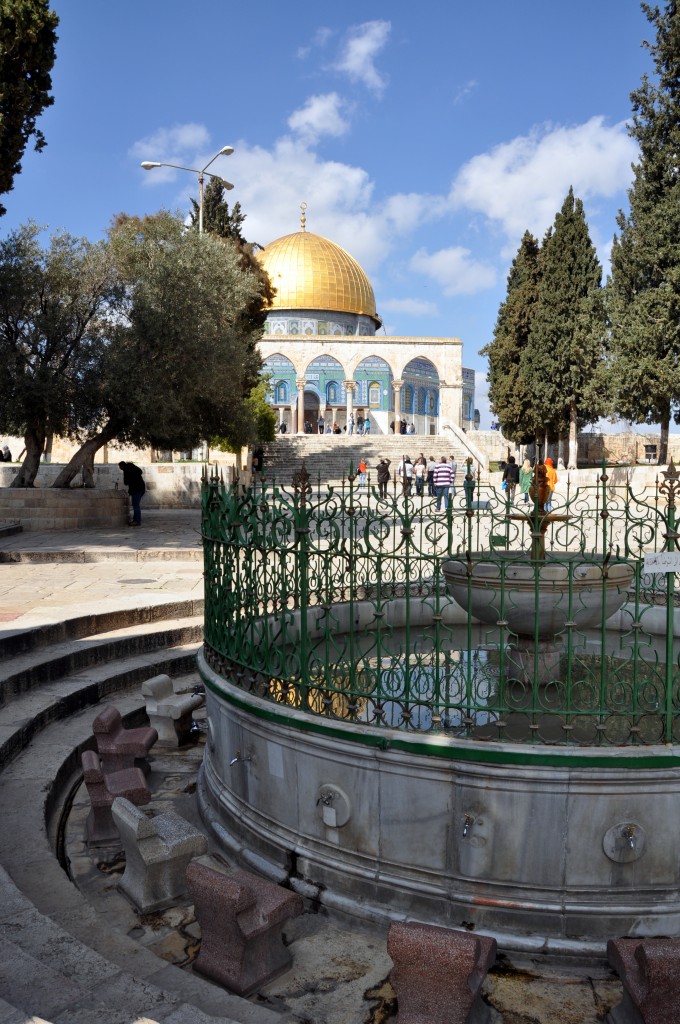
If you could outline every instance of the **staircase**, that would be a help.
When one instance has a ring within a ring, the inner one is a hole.
[[[454,455],[458,466],[459,479],[464,470],[468,453],[454,435],[351,435],[279,435],[276,440],[264,446],[264,472],[267,479],[284,486],[290,485],[294,474],[304,464],[312,484],[339,485],[348,474],[351,463],[354,473],[362,457],[367,461],[371,482],[376,483],[375,470],[381,458],[389,459],[394,474],[403,455],[409,456],[413,462],[423,453],[427,458],[431,453],[438,462],[442,455]]]
[[[104,703],[116,706],[129,726],[145,721],[140,682],[162,671],[174,677],[176,689],[184,692],[200,681],[194,661],[203,633],[203,601],[181,600],[159,605],[130,607],[91,614],[0,634],[0,937],[0,1020],[8,1023],[32,1020],[52,1024],[109,1024],[144,1020],[151,1024],[284,1024],[292,1018],[234,995],[160,958],[129,935],[116,931],[109,913],[100,912],[88,903],[57,858],[58,838],[80,775],[80,752],[92,744],[92,720]]]

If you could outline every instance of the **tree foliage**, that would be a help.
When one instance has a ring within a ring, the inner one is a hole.
[[[54,236],[45,250],[41,246],[38,226],[30,224],[15,231],[0,243],[0,363],[4,369],[0,377],[0,430],[24,435],[27,455],[23,468],[15,479],[15,486],[30,485],[35,477],[47,433],[70,434],[77,420],[91,416],[91,399],[106,341],[102,320],[103,311],[120,297],[121,291],[106,244],[95,244],[64,234]]]
[[[551,229],[546,233],[541,247],[527,231],[509,274],[507,298],[500,308],[493,341],[483,351],[489,358],[490,399],[504,432],[517,443],[526,442],[529,435],[548,433],[559,436],[570,430],[570,465],[576,466],[577,426],[597,419],[605,409],[604,341],[605,317],[601,294],[601,269],[588,232],[582,203],[570,189]]]
[[[58,235],[43,253],[34,227],[24,228],[0,248],[0,355],[4,369],[0,393],[0,428],[20,430],[30,439],[31,461],[23,466],[17,484],[30,485],[34,479],[46,433],[65,434],[83,443],[54,486],[65,486],[103,444],[115,439],[142,446],[191,448],[204,438],[220,434],[238,446],[254,438],[248,397],[259,376],[260,362],[256,344],[260,329],[251,327],[250,311],[262,300],[260,278],[243,270],[240,250],[233,243],[187,231],[179,218],[163,213],[143,219],[118,217],[107,240],[96,246]]]
[[[528,443],[533,437],[542,421],[536,406],[536,397],[527,386],[521,371],[521,358],[529,342],[531,322],[538,295],[540,278],[538,241],[527,230],[508,274],[507,297],[500,307],[492,341],[479,353],[488,357],[489,363],[488,375],[490,403],[498,418],[503,434],[517,444]]]
[[[615,237],[612,252],[612,272],[607,288],[608,311],[611,325],[611,369],[617,412],[634,421],[661,424],[660,462],[666,462],[669,425],[672,417],[680,423],[680,162],[680,15],[674,0],[661,8],[642,3],[643,10],[656,31],[656,41],[644,43],[653,57],[656,81],[644,76],[640,87],[631,94],[633,119],[628,131],[639,144],[640,160],[634,166],[634,182],[628,193],[629,214],[618,213],[619,234]]]
[[[582,203],[570,189],[556,218],[553,229],[546,237],[541,249],[539,294],[532,317],[529,346],[521,363],[525,385],[532,390],[539,391],[547,421],[559,435],[569,429],[569,467],[576,467],[578,424],[595,421],[605,411],[604,374],[605,317],[601,291],[601,267],[589,234]]]
[[[53,103],[51,95],[51,72],[55,58],[57,15],[49,9],[48,0],[0,0],[0,195],[12,191],[14,178],[21,171],[21,159],[30,138],[34,137],[36,151],[42,150],[46,144],[43,133],[35,127],[37,119],[44,109]],[[6,208],[0,203],[0,216],[6,212]]]

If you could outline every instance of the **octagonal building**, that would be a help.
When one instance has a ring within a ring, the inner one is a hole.
[[[437,434],[447,426],[468,429],[474,427],[474,371],[462,368],[462,342],[456,337],[399,337],[376,333],[382,328],[370,279],[355,259],[335,242],[307,231],[304,207],[300,231],[276,239],[257,255],[276,290],[260,345],[265,371],[271,378],[270,400],[289,433],[317,432],[318,421],[323,419],[326,431],[335,424],[344,431],[352,415],[355,422],[369,423],[371,432],[387,434],[402,419],[414,425],[417,434]]]

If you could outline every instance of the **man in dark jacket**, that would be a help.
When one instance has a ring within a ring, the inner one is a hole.
[[[519,481],[519,468],[516,463],[514,456],[510,455],[507,463],[503,471],[503,480],[506,486],[506,493],[510,504],[514,501],[516,487]]]
[[[136,527],[141,526],[141,509],[140,507],[141,499],[145,492],[145,485],[142,471],[136,464],[129,462],[122,461],[118,464],[123,473],[123,478],[124,486],[127,486],[132,505],[133,517],[129,525]]]
[[[379,492],[379,498],[387,498],[387,491],[390,480],[390,472],[389,468],[391,460],[383,458],[378,465],[377,470],[377,476]]]

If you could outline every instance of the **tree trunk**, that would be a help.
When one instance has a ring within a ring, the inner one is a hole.
[[[578,447],[578,437],[577,433],[578,425],[577,407],[575,402],[571,402],[570,407],[569,442],[569,452],[567,468],[571,470],[577,469]]]
[[[660,438],[658,460],[658,465],[665,465],[668,461],[668,447],[670,416],[670,412],[664,415],[660,425]]]
[[[116,436],[117,426],[109,422],[99,434],[87,440],[73,456],[69,462],[59,474],[52,486],[56,488],[68,488],[77,474],[85,468],[84,478],[86,487],[94,486],[93,475],[93,466],[95,453]],[[88,482],[87,470],[87,466],[91,467],[91,482]]]
[[[40,467],[40,459],[43,452],[46,438],[45,428],[27,428],[24,434],[25,448],[26,454],[21,468],[15,477],[10,486],[15,488],[32,487]]]

